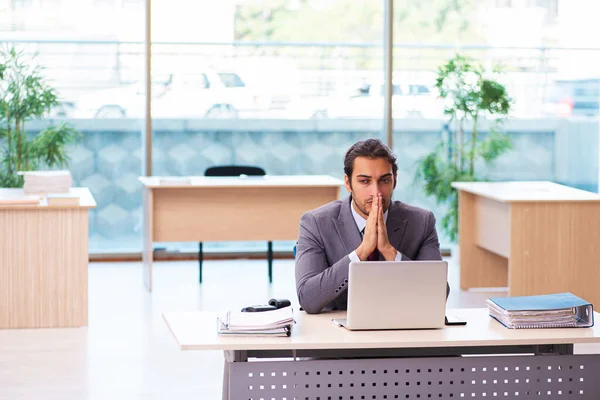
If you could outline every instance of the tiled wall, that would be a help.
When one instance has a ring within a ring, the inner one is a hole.
[[[207,167],[222,164],[249,164],[261,166],[271,175],[326,174],[342,179],[343,175],[343,155],[353,142],[370,137],[382,137],[380,121],[203,121],[159,120],[154,122],[153,155],[153,175],[202,175]],[[141,185],[138,180],[142,166],[141,156],[142,138],[140,121],[71,121],[84,135],[84,139],[72,149],[70,169],[74,178],[74,185],[89,187],[99,206],[90,212],[90,252],[119,252],[140,251],[142,225],[141,214]],[[513,139],[514,149],[501,157],[494,167],[479,166],[493,180],[553,180],[597,191],[598,175],[598,124],[594,123],[572,125],[554,121],[514,121],[506,127]],[[432,149],[440,138],[442,122],[425,120],[396,121],[393,143],[399,166],[398,185],[394,195],[396,199],[434,210],[440,221],[443,210],[431,199],[425,197],[418,186],[412,182],[416,161]],[[261,243],[208,244],[208,249],[265,248]],[[442,246],[450,245],[442,234]],[[288,244],[283,242],[279,247],[285,249]],[[571,143],[579,147],[573,150]]]

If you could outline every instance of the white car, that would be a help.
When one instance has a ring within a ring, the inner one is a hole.
[[[104,89],[88,92],[74,99],[75,108],[71,113],[71,117],[76,118],[143,118],[144,114],[145,98],[145,90],[143,82],[136,82],[108,89]],[[154,99],[160,98],[168,88],[164,83],[153,83],[152,94]]]
[[[394,118],[442,118],[444,114],[444,108],[442,100],[435,95],[433,90],[422,84],[398,84],[394,83],[392,87],[392,114]],[[353,96],[343,98],[339,97],[332,98],[324,112],[324,117],[331,118],[361,118],[366,119],[370,118],[379,119],[384,117],[384,84],[368,84],[359,88]]]
[[[154,118],[180,118],[184,117],[201,118],[236,118],[241,115],[258,111],[265,109],[269,104],[269,98],[255,94],[236,73],[223,71],[206,70],[198,73],[188,74],[169,74],[167,79],[152,82],[152,114]],[[145,89],[142,81],[118,87],[86,93],[75,100],[76,110],[72,113],[74,118],[143,118],[145,102]]]
[[[270,106],[270,99],[268,95],[260,92],[259,88],[254,89],[246,85],[237,73],[222,71],[207,70],[199,73],[175,75],[169,85],[167,91],[156,101],[156,108],[153,112],[156,117],[193,117],[220,118],[252,117],[265,111]]]

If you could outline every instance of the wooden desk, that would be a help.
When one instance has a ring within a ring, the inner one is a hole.
[[[72,188],[70,192],[80,197],[80,206],[23,205],[19,206],[0,205],[0,328],[34,328],[87,326],[88,319],[88,210],[97,206],[88,188]],[[0,198],[24,198],[23,189],[0,189]]]
[[[600,258],[600,195],[548,182],[477,182],[473,183],[452,183],[459,193],[459,239],[460,285],[462,289],[482,287],[508,287],[511,296],[540,294],[569,291],[593,303],[596,307],[600,306],[600,269],[598,265]]]
[[[486,308],[448,310],[447,315],[455,315],[467,321],[468,325],[429,330],[363,331],[349,331],[332,323],[331,318],[345,318],[345,312],[334,312],[315,315],[295,311],[296,323],[289,338],[223,337],[216,334],[216,313],[206,312],[167,313],[163,316],[177,342],[182,350],[224,350],[226,358],[224,377],[224,399],[259,398],[329,398],[358,398],[362,395],[369,399],[398,398],[440,398],[505,397],[504,393],[536,396],[539,390],[556,392],[585,391],[581,398],[596,399],[600,394],[595,368],[600,367],[600,355],[573,355],[573,343],[600,343],[600,327],[572,329],[533,329],[509,330],[488,316]],[[475,357],[452,357],[459,355],[479,355]],[[269,358],[258,362],[253,362],[255,358]],[[595,313],[597,322],[600,315]]]
[[[339,198],[339,192],[343,182],[328,176],[267,176],[246,178],[234,177],[193,177],[189,185],[160,184],[160,177],[139,177],[144,186],[144,229],[143,248],[144,282],[150,292],[152,288],[152,280],[153,242],[188,242],[262,240],[268,241],[297,239],[299,222],[303,213]]]

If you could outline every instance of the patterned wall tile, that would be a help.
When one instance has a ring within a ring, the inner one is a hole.
[[[202,175],[209,166],[227,164],[249,164],[261,166],[271,175],[324,174],[343,179],[343,158],[348,148],[357,141],[372,137],[381,137],[381,133],[374,131],[338,132],[280,130],[260,132],[252,131],[208,131],[188,130],[174,131],[162,128],[154,132],[153,147],[153,170],[155,175]],[[119,251],[123,249],[139,249],[141,245],[142,220],[141,215],[142,193],[138,177],[141,172],[141,133],[137,131],[111,131],[89,130],[83,132],[85,138],[71,150],[71,168],[75,185],[89,187],[99,206],[90,212],[90,251]],[[572,163],[576,151],[561,149],[569,145],[568,141],[557,150],[555,132],[511,132],[515,149],[499,158],[496,164],[490,167],[477,165],[491,179],[514,180],[536,179],[555,180],[557,151],[569,156]],[[412,182],[417,160],[434,148],[441,136],[438,130],[414,132],[404,131],[394,133],[394,151],[398,157],[399,170],[397,187],[394,194],[396,199],[434,211],[439,222],[444,214],[444,207],[435,204],[435,200],[424,195],[421,186]],[[590,161],[586,158],[585,164],[578,167],[582,171]],[[598,151],[593,161],[597,167]],[[343,187],[342,196],[347,194]],[[597,181],[589,183],[597,185]]]
[[[76,185],[90,188],[90,190],[98,205],[105,205],[110,204],[116,200],[114,190],[115,188],[114,181],[98,173],[93,174],[93,175],[86,177],[78,182],[76,182]]]
[[[111,203],[99,209],[97,216],[97,224],[98,230],[104,237],[116,239],[120,236],[124,234],[132,233],[135,225],[135,219],[133,213],[126,210],[116,203]]]
[[[115,171],[124,168],[119,168],[123,162],[128,156],[128,151],[122,148],[119,143],[114,143],[105,147],[98,153],[97,162],[97,170],[105,176],[109,177],[113,175]]]
[[[73,147],[69,152],[70,161],[69,164],[73,179],[77,181],[82,179],[93,174],[95,167],[94,153],[90,150],[84,146],[81,145]]]
[[[142,194],[142,185],[138,178],[139,178],[140,174],[135,174],[129,171],[114,179],[115,195],[118,200],[118,204],[126,210],[132,212],[139,207]]]

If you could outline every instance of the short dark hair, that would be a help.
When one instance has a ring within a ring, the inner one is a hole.
[[[372,159],[380,158],[384,158],[391,164],[394,177],[394,181],[396,181],[398,167],[396,162],[397,158],[392,152],[390,148],[384,143],[378,139],[371,138],[363,141],[360,141],[351,146],[346,153],[344,161],[344,171],[351,183],[352,172],[353,174],[354,160],[358,157],[364,157]]]

